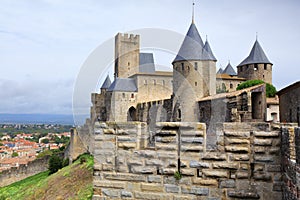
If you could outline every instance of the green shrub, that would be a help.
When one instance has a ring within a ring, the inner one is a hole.
[[[58,155],[54,154],[50,157],[49,161],[49,165],[48,168],[50,172],[48,173],[51,174],[52,174],[56,172],[63,167],[62,163],[64,162],[62,160]]]
[[[260,80],[249,80],[247,81],[242,83],[235,89],[238,90],[239,90],[251,87],[257,85],[265,83],[264,81]],[[276,92],[276,88],[272,85],[268,83],[266,83],[266,96],[269,97],[275,97],[277,90]]]
[[[180,180],[182,178],[182,174],[178,171],[177,170],[174,174],[174,178],[177,180]]]

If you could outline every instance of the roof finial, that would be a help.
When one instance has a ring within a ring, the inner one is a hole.
[[[192,7],[193,5],[192,10],[192,24],[194,24],[194,7],[195,5],[194,0],[193,1]]]
[[[230,63],[230,58],[228,61],[229,65]]]
[[[206,43],[208,40],[208,35],[206,35]]]
[[[256,42],[258,39],[258,32],[256,32]]]

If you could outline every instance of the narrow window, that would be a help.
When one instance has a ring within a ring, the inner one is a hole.
[[[162,85],[164,86],[165,85],[165,81],[163,79],[162,81]]]
[[[230,84],[230,89],[234,88],[233,87],[233,84],[231,82]]]
[[[197,82],[195,82],[195,86],[197,86]]]
[[[156,80],[153,80],[153,84],[156,85]]]
[[[196,61],[194,64],[194,69],[197,70],[198,70],[198,63]]]
[[[122,93],[122,97],[125,98],[125,93]]]
[[[184,71],[184,63],[181,63],[182,71]]]
[[[128,62],[128,66],[130,66],[130,62]]]
[[[267,64],[264,64],[264,70],[267,70]]]
[[[144,80],[144,85],[147,85],[147,80]]]
[[[258,64],[254,64],[254,70],[257,71],[258,69]]]
[[[132,92],[131,97],[132,98],[134,98],[134,94]]]

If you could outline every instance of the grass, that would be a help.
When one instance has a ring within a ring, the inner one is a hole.
[[[87,200],[92,199],[93,190],[92,185],[92,171],[94,162],[93,161],[93,157],[89,155],[83,155],[80,157],[84,157],[86,161],[81,164],[79,159],[69,166],[65,167],[61,169],[57,172],[53,174],[49,175],[49,171],[46,171],[27,178],[20,181],[12,184],[5,187],[0,188],[0,200],[32,200],[43,199],[48,200],[59,199],[68,200],[66,199],[79,200]]]

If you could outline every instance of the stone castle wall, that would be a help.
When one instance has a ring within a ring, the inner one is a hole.
[[[147,123],[133,122],[131,123],[95,123],[95,149],[94,154],[95,158],[94,175],[94,199],[122,198],[127,199],[276,199],[282,199],[282,191],[283,187],[282,176],[281,136],[286,134],[266,123],[225,123],[216,129],[216,142],[217,148],[213,151],[209,151],[206,147],[206,125],[201,123],[165,122],[157,123],[154,130],[149,131]],[[179,170],[183,176],[180,180],[175,180],[174,175]]]
[[[19,167],[14,167],[8,170],[2,171],[0,174],[0,187],[4,187],[5,186],[21,180],[47,170],[48,170],[48,164],[49,156],[47,156],[42,158],[34,160],[28,163],[27,165],[23,164],[19,165]]]

